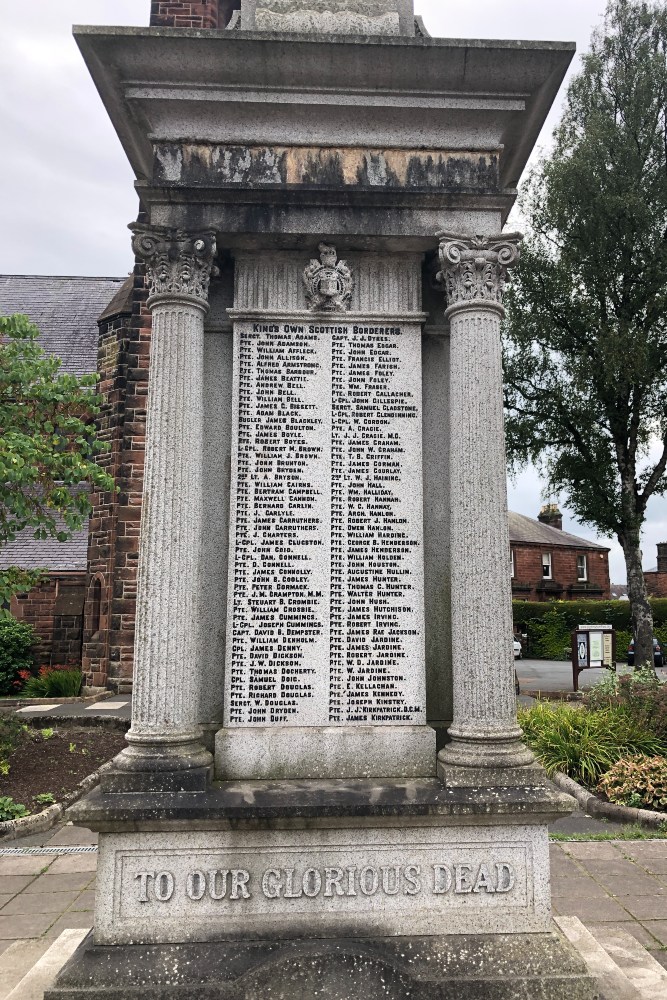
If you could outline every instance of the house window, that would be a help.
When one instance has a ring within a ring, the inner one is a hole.
[[[544,579],[552,579],[552,553],[542,553],[542,574]]]
[[[587,569],[587,556],[583,554],[577,555],[577,580],[580,582],[584,582],[588,580]]]
[[[515,577],[515,559],[514,550],[510,550],[511,572],[511,578],[514,579]]]

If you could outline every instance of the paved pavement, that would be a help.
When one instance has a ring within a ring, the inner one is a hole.
[[[17,710],[17,714],[25,717],[46,715],[54,717],[113,717],[130,720],[131,716],[131,695],[122,695],[106,700],[102,700],[92,703],[77,702],[65,704],[44,704],[25,707]]]
[[[551,844],[552,884],[554,910],[557,915],[577,916],[594,933],[598,930],[625,930],[635,937],[667,969],[667,843],[666,839],[651,841],[562,842]],[[56,850],[54,854],[3,854],[7,844],[0,845],[0,999],[10,991],[9,980],[2,978],[2,953],[17,940],[29,942],[27,956],[39,955],[64,929],[91,927],[93,920],[94,886],[97,857],[95,852],[64,853],[61,849],[79,845],[90,848],[96,842],[96,834],[65,825],[55,832],[37,837],[46,848]],[[33,845],[20,841],[23,850]]]

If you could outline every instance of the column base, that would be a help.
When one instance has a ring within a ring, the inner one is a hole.
[[[220,729],[216,736],[215,764],[216,776],[219,780],[340,779],[357,778],[414,778],[435,776],[436,756],[436,734],[428,725],[402,726],[314,727],[233,727]]]
[[[127,736],[129,744],[111,763],[110,767],[101,774],[100,785],[103,792],[112,794],[135,793],[150,793],[205,792],[210,785],[213,775],[213,758],[210,752],[204,748],[192,734],[175,737],[163,742],[141,736],[132,736],[130,731]]]

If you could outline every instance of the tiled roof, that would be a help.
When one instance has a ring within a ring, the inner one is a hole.
[[[79,375],[95,372],[97,365],[98,335],[97,320],[123,286],[126,278],[0,275],[0,315],[25,314],[41,329],[41,344],[46,351],[61,358],[63,372]]]
[[[0,315],[26,314],[41,330],[41,343],[46,352],[62,358],[62,371],[76,375],[92,373],[97,367],[98,335],[97,320],[124,286],[124,278],[0,275]],[[86,524],[70,541],[61,543],[54,539],[40,540],[34,538],[34,529],[27,529],[17,535],[16,539],[0,549],[0,569],[13,565],[25,569],[45,568],[54,571],[81,571],[86,569],[88,528]]]
[[[0,548],[0,570],[14,565],[22,569],[45,569],[53,571],[85,571],[87,563],[88,524],[76,533],[70,541],[60,542],[54,539],[39,540],[34,538],[34,529],[26,529],[18,534],[15,540]]]
[[[541,545],[551,547],[563,547],[609,551],[608,547],[599,544],[573,535],[521,514],[510,512],[509,517],[510,542]]]

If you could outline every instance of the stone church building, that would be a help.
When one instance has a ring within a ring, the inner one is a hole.
[[[70,543],[42,543],[26,534],[0,552],[0,564],[47,567],[50,576],[39,589],[14,600],[11,608],[17,616],[34,622],[41,637],[38,653],[40,663],[81,662],[87,685],[123,691],[131,688],[139,537],[143,480],[147,382],[151,332],[143,263],[137,261],[129,278],[0,277],[0,313],[24,312],[41,327],[45,349],[63,358],[64,370],[74,372],[99,371],[103,406],[99,419],[100,437],[109,447],[100,460],[118,486],[115,493],[93,493],[89,530],[78,533]],[[607,550],[563,533],[553,526],[512,514],[512,548],[516,562],[513,583],[514,595],[537,600],[555,596],[609,596]],[[207,29],[235,27],[241,0],[204,0],[189,2],[152,2],[150,26]],[[224,308],[230,303],[214,300],[206,328],[230,329]],[[543,558],[553,552],[554,579],[545,579]],[[588,559],[585,580],[581,575],[581,555]],[[224,616],[221,611],[219,627],[224,629]]]

